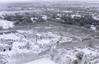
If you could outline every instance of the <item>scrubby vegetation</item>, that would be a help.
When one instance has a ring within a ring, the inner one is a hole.
[[[99,20],[93,18],[93,17],[97,17],[98,19],[98,17],[94,15],[95,16],[91,15],[95,13],[89,13],[91,12],[85,13],[88,11],[79,12],[81,11],[77,12],[73,12],[75,11],[69,12],[68,13],[61,10],[57,11],[46,10],[46,11],[40,10],[42,11],[34,12],[26,12],[20,13],[22,12],[16,12],[12,14],[8,13],[5,13],[2,17],[1,15],[1,19],[8,20],[8,21],[12,21],[17,25],[22,25],[27,24],[31,23],[29,24],[33,23],[44,22],[50,21],[64,23],[62,24],[66,23],[64,24],[74,25],[83,26],[89,28],[90,26],[90,25],[94,24],[95,25],[99,25]],[[41,12],[43,11],[43,13]],[[46,20],[45,18],[46,16]]]
[[[51,54],[51,59],[57,63],[60,64],[98,64],[99,62],[98,63],[99,57],[98,51],[99,51],[99,50],[94,49],[92,48],[81,48],[83,49],[79,48],[73,48],[75,49],[70,50],[72,49],[54,49],[52,53]]]
[[[99,44],[99,36],[98,31],[99,27],[99,19],[98,10],[97,12],[89,9],[93,9],[91,8],[73,7],[58,6],[54,6],[54,4],[53,4],[50,6],[43,5],[43,7],[38,5],[36,6],[24,3],[27,5],[22,5],[22,3],[18,4],[20,5],[10,6],[6,9],[8,11],[1,11],[0,14],[0,55],[0,64],[8,64],[6,63],[12,64],[10,63],[15,64],[13,63],[19,64],[20,62],[24,62],[25,60],[29,60],[34,59],[32,60],[39,58],[39,56],[49,56],[52,61],[54,61],[59,64],[98,64],[99,62],[99,53],[98,55],[99,49],[98,50]],[[23,6],[20,6],[21,5]],[[27,58],[29,59],[26,59]]]

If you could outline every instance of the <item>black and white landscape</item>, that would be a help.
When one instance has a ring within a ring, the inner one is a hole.
[[[95,0],[87,0],[89,1],[83,0],[38,0],[39,1],[33,0],[0,0],[0,64],[99,64],[99,1]]]

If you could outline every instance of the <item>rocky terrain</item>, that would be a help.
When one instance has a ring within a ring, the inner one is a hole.
[[[57,57],[58,56],[57,53],[54,53],[56,49],[56,51],[59,49],[63,49],[63,50],[64,53],[62,53],[62,51],[59,51],[59,55],[60,54],[62,54],[62,56],[60,55],[60,57],[64,58],[63,56],[65,52],[66,55],[66,57],[69,53],[69,52],[72,53],[70,54],[75,53],[75,55],[74,55],[75,57],[77,52],[79,52],[79,51],[75,52],[76,49],[75,48],[83,50],[85,47],[85,50],[93,51],[94,53],[94,50],[87,49],[87,47],[92,47],[97,49],[98,51],[98,48],[96,48],[96,45],[99,45],[97,41],[97,44],[95,44],[96,42],[94,41],[96,41],[94,37],[95,36],[91,36],[95,33],[94,32],[83,27],[76,26],[63,24],[55,22],[43,22],[38,24],[32,25],[27,26],[29,27],[25,26],[21,26],[16,28],[15,26],[14,29],[10,29],[9,31],[5,30],[5,32],[1,33],[0,38],[0,40],[1,44],[0,42],[1,47],[0,49],[1,53],[0,54],[5,56],[7,58],[2,58],[1,63],[3,64],[3,62],[11,64],[11,63],[14,64],[22,64],[27,62],[32,61],[38,58],[43,57],[55,57],[50,55],[54,55],[53,54]],[[61,61],[61,59],[58,61],[63,62],[60,64],[64,64],[64,60]],[[58,59],[53,59],[53,61],[55,61]],[[64,50],[68,50],[68,52],[67,52],[64,51]],[[68,61],[68,57],[66,60]],[[90,53],[91,55],[91,52],[87,52]],[[99,53],[97,52],[96,52],[97,54]],[[72,59],[71,57],[72,61],[74,58]],[[92,54],[94,54],[93,52]],[[69,55],[71,56],[73,56],[71,55]],[[92,38],[94,39],[91,39]],[[84,52],[85,54],[85,51]]]
[[[57,3],[45,2],[47,4],[41,4],[40,2],[36,3],[38,2],[31,3],[33,2],[25,3],[26,2],[22,3],[11,3],[7,4],[3,7],[4,8],[0,7],[0,64],[99,64],[99,14],[97,4],[85,3],[80,4],[75,2],[68,2],[68,4],[63,3],[61,2]],[[88,4],[89,6],[89,7],[87,6]]]

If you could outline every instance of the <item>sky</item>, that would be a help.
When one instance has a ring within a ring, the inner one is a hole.
[[[26,1],[24,2],[33,1],[63,1],[61,0],[0,0],[0,3],[13,2],[21,2]],[[62,0],[65,1],[79,1],[90,2],[88,1],[93,2],[99,2],[99,0]]]

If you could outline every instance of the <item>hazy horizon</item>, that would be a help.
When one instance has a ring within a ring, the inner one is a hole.
[[[99,2],[98,0],[0,0],[0,3],[7,3],[20,2],[33,2],[31,1],[35,2],[39,2],[42,1],[40,2],[45,1],[52,2],[65,1],[75,1],[88,2],[97,2],[95,3]]]

